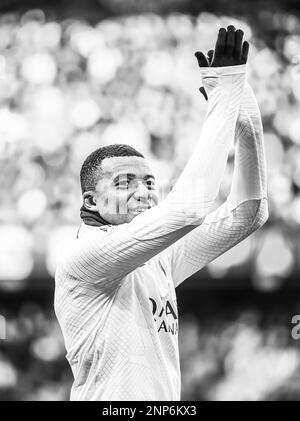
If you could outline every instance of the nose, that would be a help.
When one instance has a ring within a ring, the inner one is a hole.
[[[139,183],[134,193],[134,198],[139,201],[143,200],[148,201],[150,194],[149,196],[149,191],[147,187],[142,182],[140,183]]]

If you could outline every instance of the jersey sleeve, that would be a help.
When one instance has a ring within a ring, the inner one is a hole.
[[[172,190],[163,201],[156,206],[135,217],[130,223],[114,226],[111,232],[104,235],[100,230],[94,235],[76,241],[76,245],[64,260],[64,269],[72,276],[78,279],[97,284],[103,287],[112,290],[119,285],[121,279],[148,260],[169,247],[185,235],[200,225],[211,211],[218,192],[227,161],[230,146],[233,140],[235,127],[245,83],[246,65],[227,68],[220,72],[219,83],[212,89],[205,120],[202,128],[201,135],[194,152]]]
[[[176,243],[168,250],[174,282],[176,286],[219,256],[237,244],[265,223],[268,217],[267,189],[266,176],[266,168],[263,138],[263,131],[260,113],[255,97],[250,85],[246,83],[238,118],[235,134],[235,162],[232,183],[230,193],[225,203],[206,217],[203,223]],[[209,92],[216,82],[216,78],[211,78],[205,84],[205,89]]]

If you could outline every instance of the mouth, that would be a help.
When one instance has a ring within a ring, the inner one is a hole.
[[[133,212],[137,214],[138,214],[142,213],[151,208],[151,206],[147,206],[145,207],[139,207],[134,209]]]

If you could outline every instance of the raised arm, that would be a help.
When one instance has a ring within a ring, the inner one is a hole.
[[[164,250],[201,224],[211,210],[218,192],[226,164],[230,146],[233,140],[237,117],[245,82],[245,64],[222,69],[218,85],[211,90],[207,114],[198,143],[192,156],[171,192],[160,204],[135,217],[130,223],[114,226],[112,231],[105,235],[99,230],[93,235],[78,241],[74,249],[65,260],[63,269],[68,271],[73,277],[94,283],[98,283],[104,287],[109,284],[109,291],[119,285],[119,281],[125,276],[148,260]],[[224,44],[226,37],[226,29],[219,32],[218,41]]]
[[[263,132],[260,113],[255,97],[250,85],[246,82],[235,133],[235,160],[233,178],[230,193],[225,203],[206,217],[203,224],[181,239],[166,251],[171,264],[174,282],[176,286],[220,255],[237,244],[265,223],[268,217],[266,174],[266,169],[263,140]],[[203,83],[209,98],[213,87],[218,83],[216,78],[209,75],[209,69],[205,69]]]

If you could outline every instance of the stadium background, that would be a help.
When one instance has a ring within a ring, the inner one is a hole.
[[[243,2],[168,0],[13,1],[1,0],[0,13],[0,314],[6,318],[6,340],[0,340],[0,400],[68,400],[72,375],[66,361],[61,333],[53,312],[54,270],[57,259],[75,233],[79,223],[80,194],[78,175],[83,158],[96,147],[114,142],[127,143],[144,152],[149,159],[164,189],[176,178],[190,155],[199,135],[207,104],[198,90],[200,81],[194,51],[213,48],[218,27],[232,23],[242,28],[251,44],[248,73],[262,113],[268,166],[270,219],[262,229],[188,280],[178,290],[182,379],[182,400],[300,400],[300,341],[292,338],[292,317],[300,313],[299,263],[300,259],[300,34],[299,3],[295,1],[247,1]],[[218,200],[223,201],[228,191],[232,169],[232,153]]]

